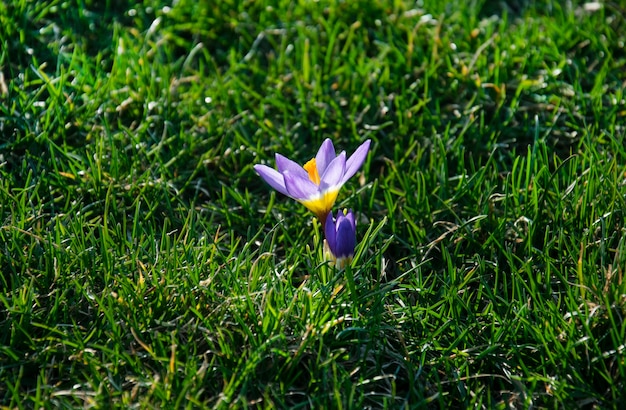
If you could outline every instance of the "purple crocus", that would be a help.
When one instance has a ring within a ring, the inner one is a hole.
[[[353,257],[356,244],[356,224],[354,214],[351,209],[347,213],[338,212],[335,220],[331,211],[324,225],[325,241],[325,252],[330,260],[339,268],[343,268],[351,262]]]
[[[327,216],[335,202],[339,191],[346,181],[356,173],[365,161],[371,141],[367,139],[347,160],[345,150],[337,156],[331,139],[326,139],[322,144],[316,156],[303,166],[279,154],[275,156],[277,170],[264,165],[258,164],[254,166],[257,173],[271,186],[278,191],[298,201],[314,213],[324,225]]]

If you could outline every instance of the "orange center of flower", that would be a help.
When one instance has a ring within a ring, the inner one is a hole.
[[[316,162],[315,158],[313,158],[305,164],[304,165],[303,167],[308,173],[310,180],[317,185],[321,184],[320,183],[320,178],[316,164]]]

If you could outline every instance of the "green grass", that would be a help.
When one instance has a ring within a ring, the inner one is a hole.
[[[626,223],[626,102],[626,10],[616,2],[603,2],[597,11],[581,2],[513,2],[365,1],[115,1],[16,0],[0,4],[0,407],[5,408],[245,408],[575,408],[618,408],[626,398]],[[374,142],[363,170],[342,189],[336,208],[351,207],[358,213],[358,250],[350,270],[337,271],[323,262],[319,226],[303,206],[271,190],[252,170],[255,163],[273,164],[276,151],[302,163],[311,158],[326,137],[350,153],[368,137]]]

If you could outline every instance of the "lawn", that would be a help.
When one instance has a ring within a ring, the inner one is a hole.
[[[621,2],[337,0],[302,1],[16,0],[0,3],[0,408],[620,408],[626,399],[626,51],[626,8]],[[257,163],[274,168],[277,152],[302,164],[313,158],[326,138],[349,155],[368,139],[372,142],[363,166],[342,188],[333,209],[355,211],[357,243],[352,263],[342,270],[326,260],[323,248],[324,226],[303,205],[269,187],[255,171]]]

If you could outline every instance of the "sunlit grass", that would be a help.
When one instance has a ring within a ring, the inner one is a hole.
[[[619,407],[626,390],[626,284],[623,279],[626,263],[626,150],[624,142],[626,58],[623,52],[626,12],[615,3],[501,2],[299,2],[204,2],[20,1],[0,4],[0,405],[9,408],[129,407],[396,408],[526,408]],[[363,168],[341,191],[335,209],[352,208],[357,214],[358,247],[351,267],[338,271],[324,262],[321,226],[303,206],[272,191],[253,170],[254,163],[273,165],[276,151],[304,164],[327,137],[348,153],[370,138],[373,146]]]

